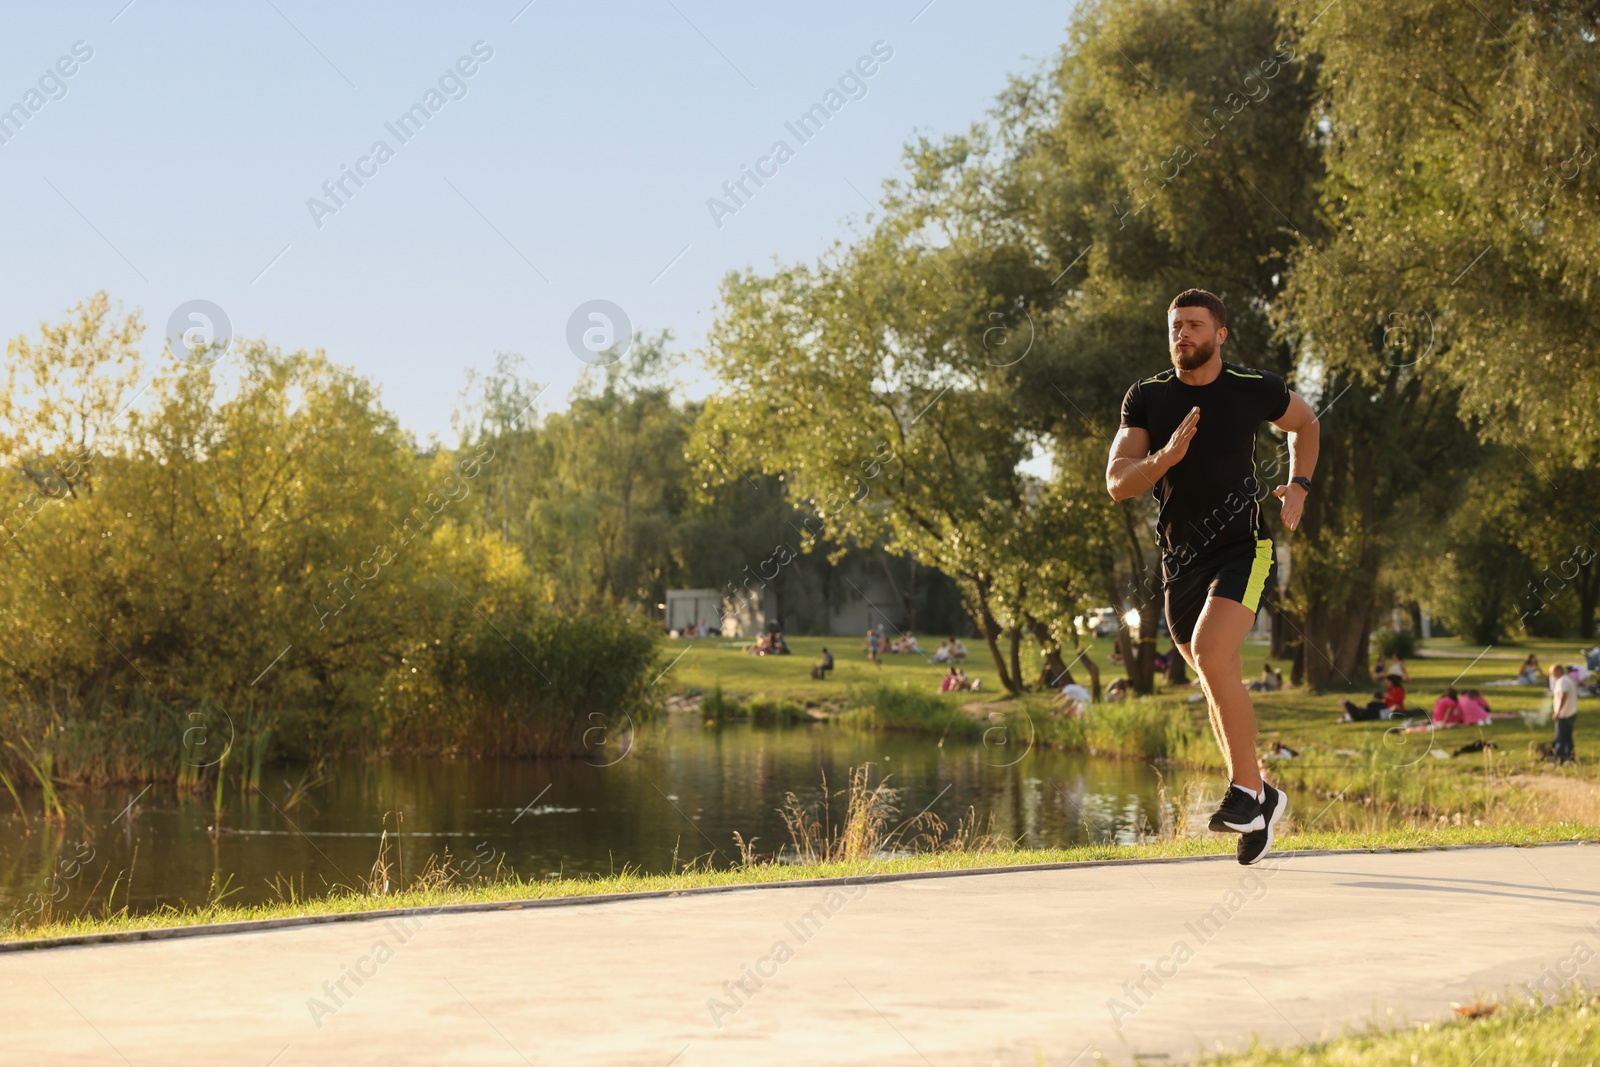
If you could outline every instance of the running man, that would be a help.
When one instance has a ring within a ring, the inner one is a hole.
[[[1231,775],[1230,787],[1210,821],[1212,831],[1240,833],[1237,854],[1240,864],[1255,864],[1270,851],[1275,826],[1288,808],[1285,795],[1262,780],[1256,750],[1257,727],[1252,704],[1242,678],[1241,648],[1254,622],[1263,592],[1276,577],[1273,545],[1260,502],[1254,464],[1255,438],[1262,421],[1288,432],[1290,478],[1271,493],[1280,499],[1283,525],[1296,530],[1318,456],[1319,426],[1311,407],[1276,374],[1226,363],[1219,354],[1228,334],[1224,302],[1209,292],[1190,288],[1173,299],[1168,314],[1171,369],[1136,382],[1126,393],[1107,469],[1107,487],[1114,500],[1127,500],[1153,488],[1160,504],[1157,525],[1168,626],[1177,648],[1199,676],[1208,700],[1211,722]]]

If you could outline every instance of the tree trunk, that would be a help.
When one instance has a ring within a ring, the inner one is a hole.
[[[1157,621],[1154,616],[1141,613],[1140,634],[1136,660],[1129,678],[1137,693],[1149,694],[1154,692],[1155,661],[1157,640]]]
[[[1103,699],[1101,674],[1099,667],[1092,658],[1085,653],[1080,659],[1090,674],[1090,689],[1093,699],[1097,702]]]
[[[1019,626],[1013,625],[1008,632],[1011,676],[1015,683],[1015,687],[1013,691],[1020,692],[1026,685],[1020,665],[1021,630]]]
[[[1156,588],[1146,563],[1140,526],[1135,517],[1132,501],[1124,501],[1121,509],[1128,546],[1131,571],[1134,576],[1134,597],[1140,613],[1140,634],[1136,640],[1128,630],[1125,619],[1119,618],[1119,640],[1123,650],[1125,674],[1131,690],[1136,694],[1149,695],[1154,691],[1153,666],[1157,607],[1143,591]],[[1107,575],[1112,607],[1123,617],[1122,600],[1116,588],[1114,576]]]
[[[1325,493],[1308,495],[1299,537],[1306,546],[1292,576],[1301,610],[1299,624],[1302,649],[1300,675],[1312,690],[1322,690],[1334,685],[1365,683],[1370,677],[1368,646],[1377,596],[1376,577],[1381,558],[1375,513],[1377,491],[1370,478],[1358,477],[1340,459],[1337,444],[1323,453],[1330,473]]]
[[[1600,567],[1592,557],[1590,562],[1582,566],[1574,582],[1577,591],[1579,608],[1578,623],[1579,636],[1584,640],[1594,639],[1597,602],[1600,598]]]
[[[1015,695],[1021,691],[1018,682],[1011,677],[998,641],[1003,631],[990,609],[988,597],[989,580],[985,579],[971,579],[977,609],[977,615],[983,630],[983,635],[996,667],[1001,687],[1007,692]]]
[[[1265,599],[1269,613],[1270,625],[1270,657],[1275,660],[1290,660],[1298,651],[1296,636],[1291,629],[1280,597],[1276,589],[1269,588]]]
[[[1171,661],[1168,665],[1165,676],[1169,685],[1176,686],[1185,686],[1189,684],[1186,668],[1186,662],[1175,646],[1170,653]]]
[[[1303,627],[1286,607],[1280,606],[1279,612],[1283,621],[1296,635],[1295,639],[1285,643],[1286,657],[1291,664],[1290,684],[1297,688],[1306,684],[1306,658],[1309,653],[1307,642],[1303,638]]]
[[[1057,689],[1072,682],[1071,672],[1062,658],[1059,642],[1053,637],[1048,626],[1043,622],[1030,614],[1025,613],[1024,617],[1030,631],[1040,643],[1044,650],[1045,658],[1044,674],[1046,689]]]

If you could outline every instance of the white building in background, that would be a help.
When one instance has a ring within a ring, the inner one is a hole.
[[[773,581],[748,580],[740,587],[731,582],[723,590],[708,588],[667,590],[663,605],[665,628],[680,632],[692,623],[704,622],[709,630],[731,638],[750,638],[772,628],[803,635],[861,635],[870,627],[881,626],[892,637],[911,629],[923,633],[969,637],[973,632],[953,583],[939,572],[907,566],[907,560],[892,560],[895,571],[876,554],[826,567],[795,561]]]
[[[668,630],[680,633],[691,624],[705,623],[708,632],[731,638],[753,637],[765,631],[769,619],[777,619],[776,598],[770,590],[753,591],[737,601],[725,597],[714,589],[667,590],[665,606],[665,624]]]
[[[710,589],[667,590],[665,605],[665,624],[668,629],[680,632],[690,624],[703,622],[711,629],[717,628],[722,617],[721,597],[716,590]]]

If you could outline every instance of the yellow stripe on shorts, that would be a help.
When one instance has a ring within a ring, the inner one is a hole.
[[[1268,572],[1273,562],[1273,542],[1268,539],[1258,539],[1256,553],[1242,601],[1243,605],[1253,613],[1258,610],[1261,596]]]

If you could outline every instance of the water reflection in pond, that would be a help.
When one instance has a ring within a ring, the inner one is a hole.
[[[220,892],[237,903],[276,900],[290,882],[300,892],[320,896],[336,885],[365,885],[371,875],[383,828],[401,826],[389,859],[408,879],[447,847],[458,866],[476,863],[487,873],[499,867],[533,878],[638,869],[661,873],[696,858],[720,867],[738,861],[737,830],[761,853],[775,853],[789,840],[778,810],[789,790],[809,801],[821,797],[824,772],[831,790],[845,787],[852,766],[871,761],[888,780],[903,818],[930,809],[952,826],[974,805],[998,837],[1032,847],[1136,840],[1141,830],[1160,824],[1155,769],[1137,762],[953,742],[923,736],[866,732],[825,724],[769,729],[735,725],[709,729],[682,715],[650,726],[626,758],[606,767],[582,762],[397,758],[341,761],[326,768],[326,780],[296,793],[307,772],[299,767],[270,767],[260,795],[225,791],[219,827],[211,797],[179,797],[168,787],[81,790],[65,794],[76,810],[65,824],[40,820],[35,794],[27,823],[14,811],[0,818],[0,915],[32,916],[47,896],[57,916],[99,911],[109,896],[134,912],[203,901]],[[1169,794],[1180,796],[1182,773],[1167,774]]]

